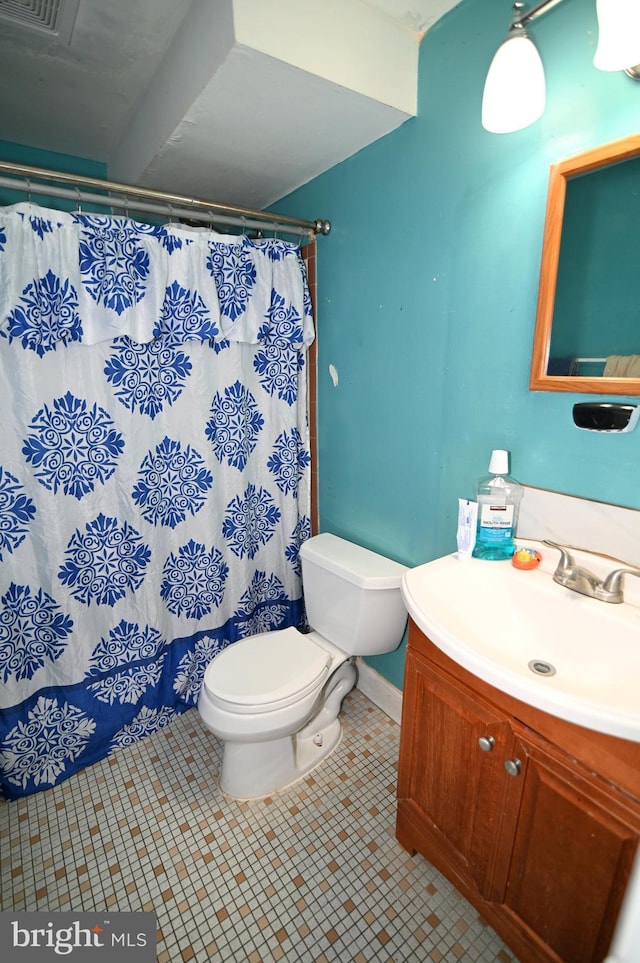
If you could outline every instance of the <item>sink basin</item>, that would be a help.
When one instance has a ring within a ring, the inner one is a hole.
[[[460,560],[455,553],[407,571],[402,578],[403,599],[413,620],[443,652],[484,681],[525,702],[561,718],[601,732],[640,742],[640,579],[625,577],[625,603],[612,605],[580,595],[554,583],[552,579],[559,553],[537,541],[525,542],[542,553],[543,561],[534,571],[519,571],[508,561]],[[614,560],[573,551],[576,561],[602,577],[618,565]]]

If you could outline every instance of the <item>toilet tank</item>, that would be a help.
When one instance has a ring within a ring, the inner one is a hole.
[[[393,651],[401,642],[407,620],[407,613],[402,599],[400,587],[402,574],[407,570],[406,566],[329,533],[324,533],[307,539],[300,550],[306,611],[309,625],[349,656],[372,655]]]

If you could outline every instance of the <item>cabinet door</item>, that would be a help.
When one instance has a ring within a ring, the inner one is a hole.
[[[589,963],[604,960],[629,875],[640,829],[640,819],[624,795],[597,778],[526,730],[516,751],[523,763],[521,805],[505,902],[510,912],[529,927],[566,963]]]
[[[491,706],[408,648],[405,680],[403,726],[398,793],[400,799],[408,798],[428,821],[430,837],[458,870],[471,877],[484,899],[501,900],[504,892],[521,787],[521,781],[509,778],[503,767],[504,759],[514,753],[515,741],[509,722]]]

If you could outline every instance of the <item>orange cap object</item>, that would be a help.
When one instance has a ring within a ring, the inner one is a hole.
[[[512,563],[516,568],[524,570],[530,570],[536,568],[539,564],[542,558],[541,553],[531,548],[520,548],[515,551],[512,557]]]

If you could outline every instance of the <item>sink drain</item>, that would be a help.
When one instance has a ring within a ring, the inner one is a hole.
[[[531,660],[528,664],[529,669],[536,674],[543,676],[552,676],[556,674],[556,669],[551,663],[541,660]]]

